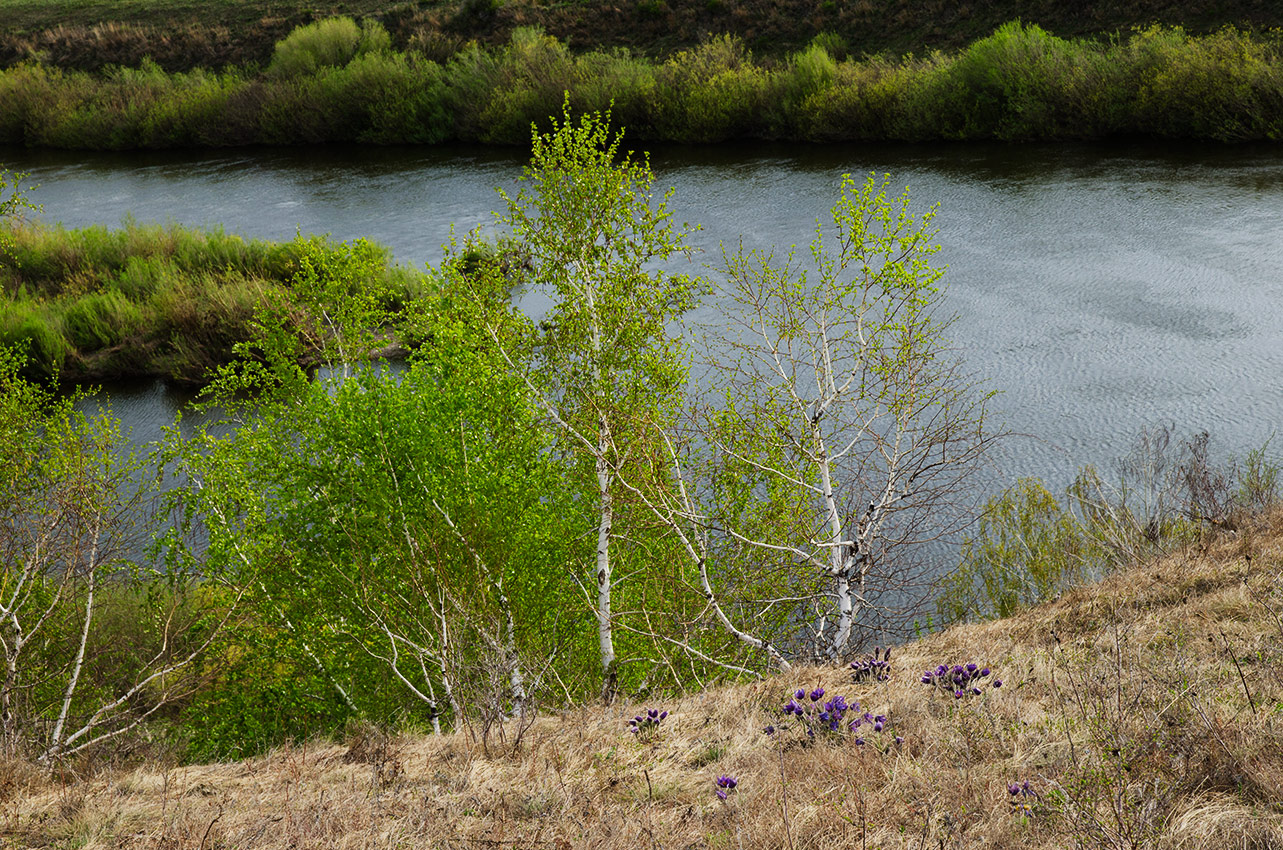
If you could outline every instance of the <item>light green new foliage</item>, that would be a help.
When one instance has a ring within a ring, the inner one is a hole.
[[[156,529],[150,460],[141,460],[128,451],[119,421],[103,410],[88,416],[76,410],[80,396],[64,396],[20,378],[24,354],[0,345],[0,754],[38,756],[42,761],[73,754],[109,740],[139,724],[161,706],[186,694],[191,685],[185,671],[202,652],[204,638],[218,628],[218,614],[204,607],[180,562],[169,562],[163,571],[143,548]]]
[[[1084,576],[1099,553],[1075,516],[1037,479],[1022,479],[1012,490],[988,501],[975,537],[967,542],[960,569],[946,581],[938,605],[942,618],[949,622],[976,616],[1006,618],[1021,607],[1048,600]]]
[[[14,219],[20,219],[25,212],[39,212],[41,207],[31,202],[27,197],[22,184],[27,175],[23,173],[14,173],[7,170],[0,170],[0,255],[9,251],[11,237],[6,233]]]
[[[572,646],[585,618],[572,613],[575,588],[564,566],[566,543],[582,536],[546,437],[536,422],[526,389],[483,328],[493,327],[506,343],[511,326],[502,255],[468,250],[452,252],[441,272],[444,292],[416,304],[415,332],[426,342],[406,373],[343,362],[342,352],[364,352],[370,326],[379,326],[378,294],[366,288],[360,246],[350,246],[350,256],[301,264],[295,285],[336,341],[330,370],[309,380],[293,362],[298,343],[273,312],[263,315],[259,340],[249,348],[263,363],[228,371],[219,389],[226,401],[245,386],[266,390],[253,405],[255,415],[224,439],[207,430],[186,457],[201,490],[194,495],[210,534],[211,560],[224,580],[252,598],[255,621],[328,696],[338,713],[418,725],[456,724],[485,711],[520,712],[545,674],[573,685],[586,677],[574,671],[586,648]],[[247,711],[231,681],[226,694],[210,696],[206,715],[191,721],[207,752],[270,744],[263,732],[277,727],[269,716],[245,725],[231,715]],[[237,742],[236,728],[256,738]],[[521,362],[518,343],[508,349]]]
[[[891,195],[888,178],[872,175],[861,183],[846,175],[828,221],[817,225],[808,262],[742,249],[724,254],[726,322],[709,344],[710,403],[702,427],[718,473],[707,512],[716,516],[713,526],[727,529],[723,545],[733,553],[748,547],[756,554],[738,587],[769,588],[752,602],[761,613],[765,636],[796,651],[843,657],[866,633],[895,627],[893,611],[928,592],[923,545],[947,535],[965,520],[963,491],[993,438],[984,425],[987,393],[976,389],[946,345],[942,297],[931,211],[915,213],[907,193]],[[778,508],[768,512],[735,488],[735,480]]]
[[[390,38],[385,29],[375,20],[359,25],[349,17],[341,16],[323,20],[297,28],[284,39],[277,43],[269,70],[270,74],[289,77],[311,74],[326,67],[345,65],[358,55],[374,52],[387,52],[391,46]]]
[[[531,161],[516,197],[503,194],[508,209],[500,220],[527,254],[530,285],[555,305],[544,319],[527,329],[535,354],[530,368],[521,372],[549,418],[560,448],[579,459],[584,503],[595,514],[598,531],[589,582],[594,585],[604,699],[612,700],[617,686],[613,603],[616,587],[613,541],[620,535],[613,525],[622,494],[618,476],[647,455],[652,425],[672,416],[687,376],[679,344],[668,333],[668,325],[691,306],[698,286],[691,279],[655,267],[685,251],[686,227],[676,227],[667,206],[668,195],[656,198],[650,166],[619,151],[621,135],[611,130],[609,114],[572,119],[568,101],[550,133],[533,132]]]

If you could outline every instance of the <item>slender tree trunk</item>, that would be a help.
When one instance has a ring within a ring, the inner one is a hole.
[[[47,755],[56,757],[62,748],[62,739],[64,727],[83,667],[92,621],[98,574],[99,518],[96,514],[92,532],[94,536],[88,566],[88,586],[82,630],[72,671],[65,690],[61,707],[51,738]]]
[[[603,675],[602,696],[604,704],[611,704],[616,696],[618,684],[617,663],[613,641],[611,596],[612,592],[612,576],[609,549],[613,519],[613,502],[611,486],[613,474],[608,461],[609,439],[609,426],[603,416],[598,420],[600,429],[596,467],[600,504],[596,565],[598,638]]]
[[[824,506],[829,526],[830,539],[827,545],[829,552],[829,573],[836,581],[835,592],[837,615],[835,629],[827,650],[828,657],[835,660],[844,652],[852,630],[854,615],[854,607],[850,583],[851,545],[843,541],[843,525],[834,491],[831,467],[827,449],[821,436],[816,430],[817,460],[820,468]]]

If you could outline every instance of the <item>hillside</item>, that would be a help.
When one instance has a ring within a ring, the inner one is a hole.
[[[1001,848],[1012,847],[1277,848],[1283,845],[1283,514],[1200,547],[1173,553],[1004,620],[959,626],[892,650],[890,680],[854,683],[845,669],[809,668],[750,684],[715,688],[651,706],[671,712],[649,739],[628,735],[626,723],[644,704],[542,714],[525,728],[516,723],[437,736],[384,738],[374,732],[354,733],[343,743],[313,743],[234,763],[115,771],[73,765],[53,782],[17,762],[0,766],[0,845],[15,847],[156,848],[303,847],[578,847]],[[888,719],[880,732],[823,734],[808,744],[797,720],[767,737],[764,726],[784,727],[777,711],[795,688],[821,688]],[[957,698],[922,684],[923,670],[970,661],[993,668],[979,694]],[[724,803],[716,794],[721,775],[737,779]]]
[[[828,33],[853,56],[958,50],[1012,19],[1038,25],[1061,38],[1104,37],[1157,23],[1182,26],[1192,33],[1208,33],[1228,25],[1259,32],[1283,26],[1283,6],[1264,0],[1134,0],[1130,3],[993,0],[966,3],[908,0],[622,0],[616,3],[552,2],[545,0],[420,0],[416,3],[367,0],[259,3],[239,0],[122,0],[108,4],[91,0],[0,0],[0,66],[34,57],[61,68],[94,69],[111,64],[136,65],[147,55],[168,71],[267,62],[275,42],[303,23],[339,14],[382,20],[398,49],[411,48],[441,60],[471,40],[492,45],[505,44],[515,27],[538,25],[575,51],[622,46],[642,55],[661,56],[726,32],[739,37],[760,57],[781,56],[804,46],[820,32]]]

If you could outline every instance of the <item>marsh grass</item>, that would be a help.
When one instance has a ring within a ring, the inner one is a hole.
[[[23,226],[10,231],[12,249],[0,261],[0,344],[28,345],[30,372],[39,375],[59,374],[63,379],[77,381],[152,375],[183,382],[202,382],[211,369],[230,360],[235,345],[250,338],[255,310],[265,297],[275,294],[287,297],[302,254],[342,249],[323,240],[301,238],[283,243],[249,240],[216,229],[208,231],[128,222],[120,229],[93,227],[76,230]],[[394,313],[435,292],[435,285],[422,274],[393,266],[386,250],[375,249],[385,306]]]
[[[642,742],[625,730],[640,704],[545,713],[526,732],[519,746],[484,746],[465,731],[437,736],[374,736],[356,729],[347,742],[294,745],[236,763],[99,772],[66,783],[28,779],[16,784],[2,830],[18,846],[150,847],[173,846],[339,847],[512,845],[562,847],[920,847],[1274,848],[1283,842],[1283,513],[1254,518],[1251,533],[1220,534],[1185,552],[1127,569],[1006,619],[963,625],[895,649],[890,680],[852,685],[843,668],[807,668],[755,683],[718,687],[670,701],[662,733]],[[769,739],[761,731],[793,688],[820,686],[888,716],[905,741],[901,747],[854,746],[846,736],[809,744]],[[1004,679],[1004,687],[961,702],[923,687],[919,675],[938,659],[983,661]],[[1008,805],[1008,784],[1028,781],[1033,792],[1027,812]],[[724,803],[714,793],[717,776],[736,776],[737,787]]]

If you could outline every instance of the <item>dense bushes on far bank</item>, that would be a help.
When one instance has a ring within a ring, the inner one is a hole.
[[[353,35],[350,46],[317,40],[311,47],[297,33],[279,44],[275,60],[261,73],[252,69],[169,74],[152,64],[94,75],[28,64],[0,72],[0,143],[82,149],[123,149],[334,142],[437,143],[456,140],[515,144],[527,141],[530,125],[557,111],[566,92],[575,111],[612,109],[636,139],[711,143],[737,138],[829,141],[1090,139],[1140,135],[1225,141],[1277,139],[1283,136],[1283,73],[1278,44],[1232,29],[1196,38],[1177,28],[1153,27],[1112,43],[1063,40],[1037,27],[1011,23],[955,54],[837,61],[822,38],[784,62],[758,63],[740,41],[723,35],[659,63],[621,51],[572,54],[563,43],[532,29],[519,29],[502,49],[470,46],[442,63],[391,50],[375,26]],[[307,51],[325,49],[329,58],[310,62]]]
[[[289,313],[298,307],[297,283],[307,271],[356,264],[367,270],[390,307],[404,305],[434,286],[425,275],[392,266],[386,249],[364,240],[348,245],[313,237],[278,243],[245,239],[217,230],[206,232],[176,226],[145,226],[130,222],[117,231],[98,226],[81,229],[21,227],[9,232],[9,251],[0,254],[0,345],[23,345],[28,351],[28,371],[44,376],[55,372],[72,381],[152,375],[182,382],[201,382],[212,368],[231,359],[234,345],[250,338],[255,309],[267,301],[279,301]]]

